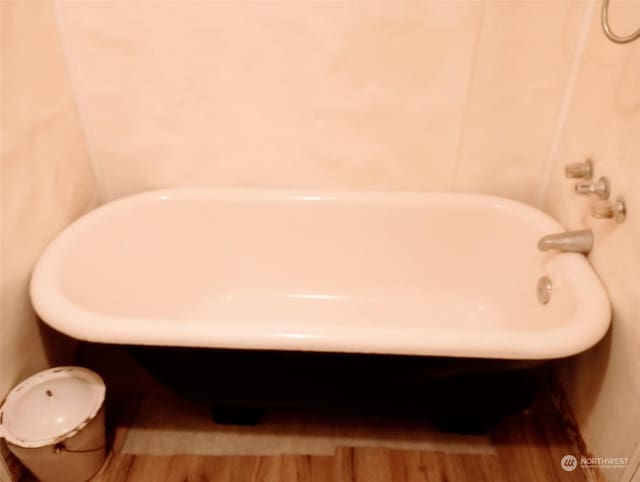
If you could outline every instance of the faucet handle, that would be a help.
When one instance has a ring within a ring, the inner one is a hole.
[[[593,178],[593,163],[591,159],[587,159],[583,162],[571,163],[565,165],[565,176],[568,178],[580,178],[588,180]]]
[[[608,178],[602,176],[597,182],[589,181],[581,181],[575,184],[575,192],[579,194],[593,194],[597,195],[600,199],[605,200],[609,198],[610,192],[610,184]]]
[[[619,197],[614,201],[597,201],[592,204],[591,209],[591,213],[594,218],[604,219],[613,218],[618,223],[622,223],[626,217],[626,205],[624,199]]]

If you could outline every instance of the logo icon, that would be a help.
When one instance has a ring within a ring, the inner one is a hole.
[[[565,471],[569,472],[574,471],[577,467],[577,459],[575,456],[571,455],[566,455],[564,456],[563,456],[560,462],[561,468]]]

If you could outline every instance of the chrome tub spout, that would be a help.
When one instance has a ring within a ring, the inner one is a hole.
[[[538,241],[538,247],[541,251],[556,250],[567,252],[589,253],[593,246],[593,233],[589,230],[580,230],[578,231],[570,231],[552,234],[545,236]]]

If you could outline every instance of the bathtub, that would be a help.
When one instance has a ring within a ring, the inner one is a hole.
[[[30,287],[34,308],[45,323],[74,338],[100,343],[183,347],[536,360],[566,357],[587,349],[600,340],[610,325],[610,307],[605,290],[583,254],[537,251],[538,238],[564,229],[557,221],[530,206],[502,198],[475,194],[399,193],[383,192],[304,192],[268,190],[170,189],[138,194],[106,204],[72,223],[48,246],[35,267]],[[545,275],[552,281],[550,302],[541,305],[536,294],[537,281]]]

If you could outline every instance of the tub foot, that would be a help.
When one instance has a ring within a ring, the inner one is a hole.
[[[215,423],[223,425],[242,425],[246,426],[253,425],[257,425],[262,419],[266,411],[263,407],[232,405],[217,405],[212,405],[210,409],[212,418]]]

